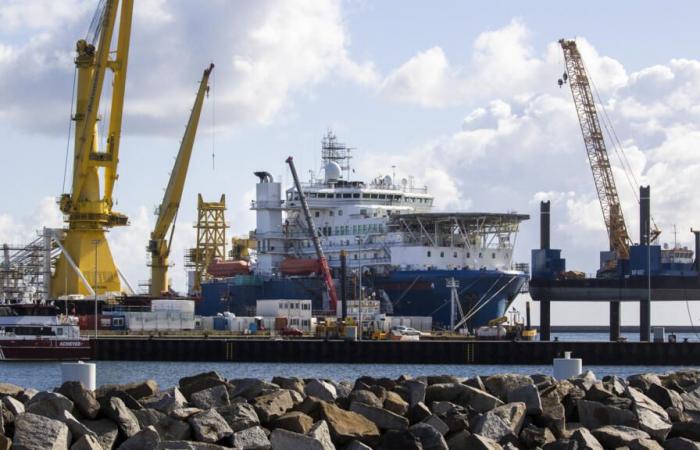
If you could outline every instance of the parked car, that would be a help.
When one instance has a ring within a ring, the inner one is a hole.
[[[400,325],[399,325],[391,327],[391,331],[402,335],[409,336],[421,336],[422,334],[421,332],[413,328]]]
[[[302,336],[303,332],[297,328],[293,327],[289,327],[282,329],[279,333],[280,335],[285,336]]]

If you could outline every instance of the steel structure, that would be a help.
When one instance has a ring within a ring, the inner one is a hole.
[[[168,268],[168,262],[175,226],[175,222],[181,200],[197,129],[201,113],[205,95],[208,91],[208,78],[215,65],[213,63],[204,71],[196,97],[180,147],[163,199],[157,210],[158,217],[150,238],[148,248],[151,258],[151,280],[149,292],[151,296],[158,296],[169,291]]]
[[[225,195],[222,194],[219,202],[204,202],[201,194],[198,194],[198,219],[195,227],[196,231],[196,247],[189,249],[186,259],[186,266],[192,269],[194,279],[192,280],[189,295],[201,295],[201,282],[208,277],[206,270],[210,263],[216,259],[224,260],[226,255],[226,231],[225,212],[226,208]]]
[[[629,248],[631,241],[624,218],[603,135],[588,75],[575,41],[562,39],[559,41],[564,54],[566,65],[566,71],[586,149],[610,242],[610,250],[615,251],[618,259],[629,259]]]
[[[71,192],[61,195],[60,208],[68,225],[62,242],[63,252],[58,260],[53,277],[51,295],[55,298],[61,295],[89,294],[90,290],[82,282],[81,277],[88,277],[90,286],[101,295],[108,293],[121,293],[122,287],[118,270],[105,237],[105,231],[112,227],[127,225],[128,220],[126,216],[113,210],[113,190],[117,177],[117,171],[133,6],[133,0],[102,0],[91,25],[91,37],[77,41],[77,55],[75,59],[77,75],[75,120],[75,138]],[[113,73],[111,105],[106,148],[99,148],[98,125],[98,111],[108,68]],[[110,50],[120,8],[116,50]],[[93,270],[95,265],[99,266],[99,272]],[[75,265],[69,263],[70,258],[74,261]]]
[[[43,233],[27,245],[12,245],[6,243],[2,245],[2,257],[0,261],[0,304],[29,303],[44,303],[48,298],[51,280],[51,264],[58,254],[59,250],[52,240],[50,230],[45,229]]]

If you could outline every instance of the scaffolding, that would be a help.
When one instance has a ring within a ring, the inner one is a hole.
[[[2,259],[0,263],[0,304],[37,303],[42,303],[48,300],[50,289],[52,267],[61,250],[54,240],[54,230],[44,228],[30,244],[18,245],[6,243],[2,244]]]
[[[225,221],[225,197],[223,193],[219,202],[204,202],[201,194],[198,194],[198,219],[195,225],[196,233],[196,247],[188,250],[185,263],[189,273],[189,283],[188,290],[190,295],[197,296],[201,295],[201,283],[210,277],[206,270],[211,262],[217,259],[224,260],[226,255],[226,231],[227,225]]]

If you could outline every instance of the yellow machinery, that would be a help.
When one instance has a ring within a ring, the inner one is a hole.
[[[170,252],[175,225],[175,221],[179,208],[194,142],[205,95],[208,91],[208,78],[215,65],[211,64],[204,72],[180,147],[162,202],[158,209],[158,217],[148,245],[148,249],[151,255],[151,273],[150,296],[158,296],[169,290],[168,271],[168,257]]]
[[[233,237],[231,240],[232,248],[229,252],[230,259],[235,260],[243,260],[248,261],[250,258],[250,250],[256,248],[256,243],[255,239],[248,237]]]
[[[75,60],[77,74],[75,122],[75,141],[71,192],[60,197],[60,208],[68,225],[61,243],[63,251],[58,260],[51,284],[51,296],[55,298],[67,294],[118,293],[122,290],[118,272],[105,236],[105,231],[112,227],[127,225],[128,217],[112,210],[114,185],[117,178],[117,169],[133,6],[133,0],[103,0],[94,18],[95,31],[92,43],[82,39],[77,42],[77,56]],[[100,149],[97,131],[98,114],[107,68],[113,73],[111,106],[106,148]],[[119,6],[120,13],[116,51],[110,51]]]
[[[190,288],[189,295],[201,295],[201,282],[207,277],[206,270],[210,263],[216,259],[224,260],[226,242],[225,231],[227,227],[225,220],[225,197],[223,193],[219,202],[204,202],[201,194],[198,194],[198,220],[195,226],[197,233],[196,247],[189,250],[186,256],[187,266],[193,269],[193,278]]]

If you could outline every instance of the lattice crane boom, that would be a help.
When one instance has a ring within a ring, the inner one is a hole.
[[[605,142],[589,80],[582,58],[577,48],[575,40],[559,40],[564,54],[566,65],[566,71],[586,149],[605,223],[609,237],[610,249],[616,252],[618,259],[629,259],[629,248],[631,241],[624,218],[618,193],[612,171]]]

